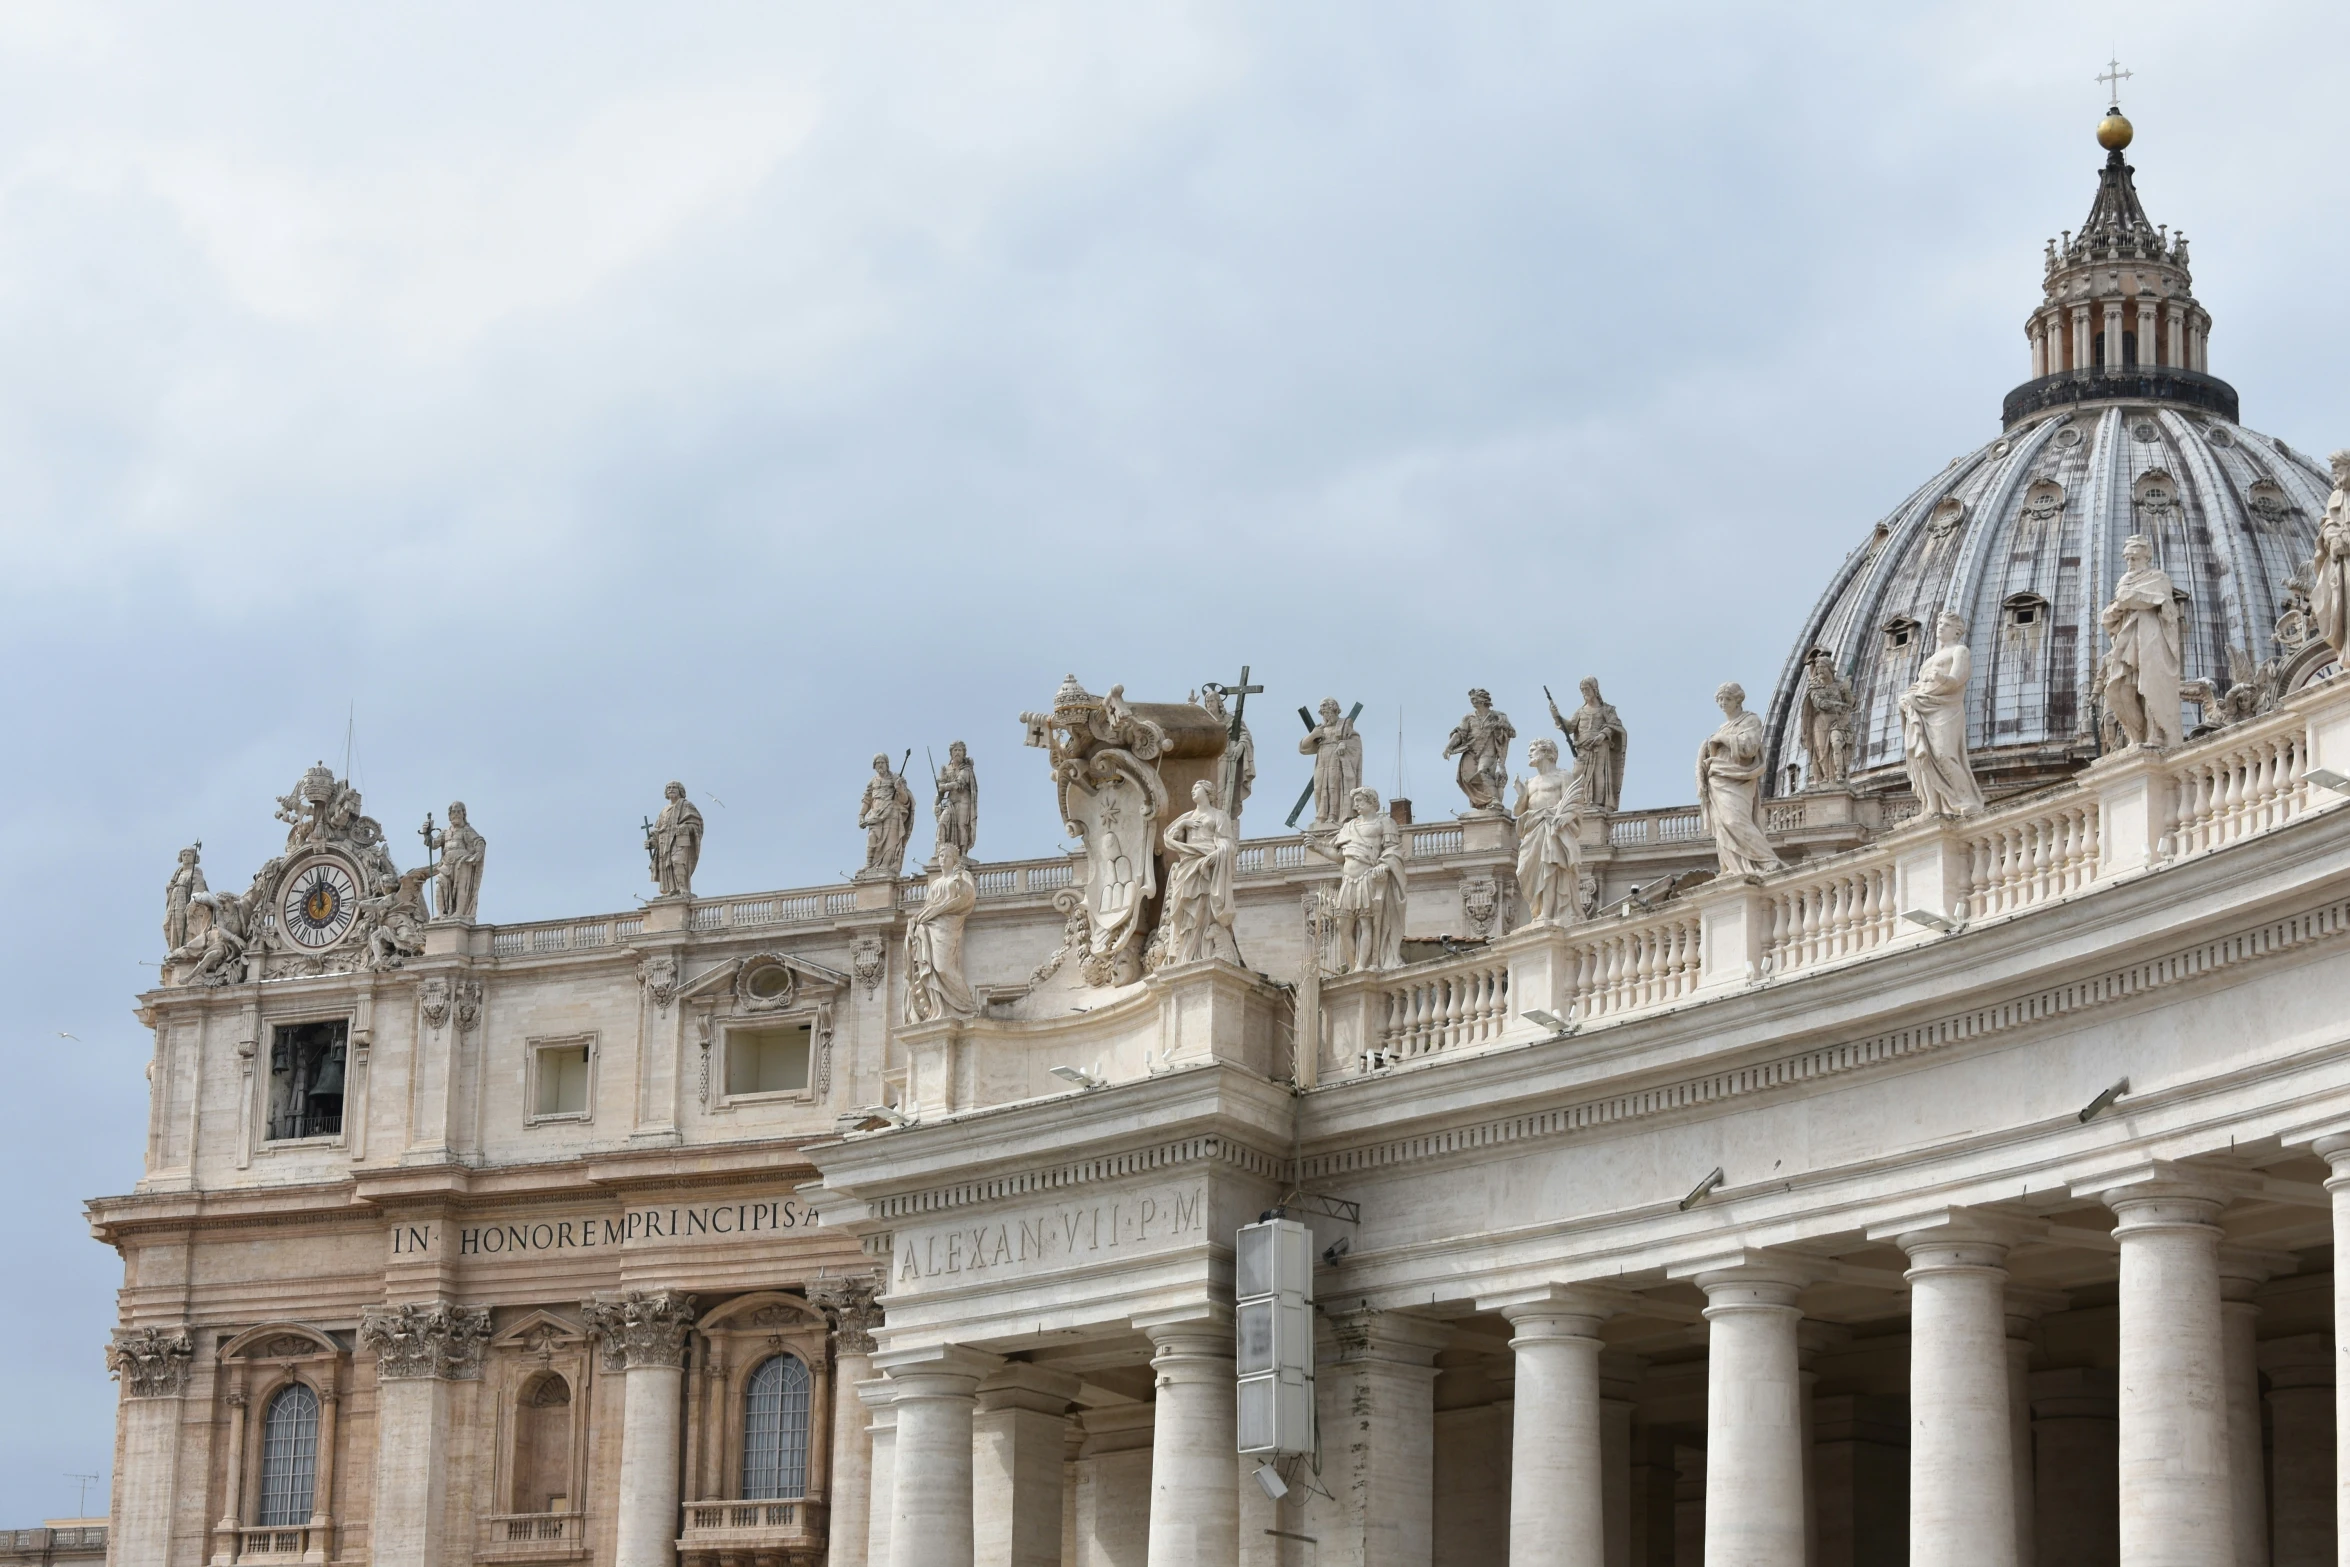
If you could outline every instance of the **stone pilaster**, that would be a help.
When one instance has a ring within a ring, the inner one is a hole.
[[[582,1324],[600,1344],[605,1370],[625,1374],[618,1503],[615,1530],[615,1567],[672,1567],[680,1524],[679,1460],[684,1352],[694,1319],[696,1297],[673,1290],[629,1290],[596,1297],[581,1305]]]
[[[882,1323],[882,1311],[875,1298],[878,1282],[871,1278],[821,1279],[809,1289],[812,1300],[826,1311],[833,1324],[832,1448],[827,1487],[828,1517],[828,1560],[839,1563],[863,1560],[869,1548],[873,1460],[870,1429],[855,1389],[873,1377],[874,1332]]]
[[[2330,1174],[2324,1185],[2332,1197],[2332,1223],[2335,1258],[2350,1258],[2350,1131],[2317,1138],[2312,1149],[2329,1162]],[[2344,1517],[2350,1517],[2350,1441],[2343,1441],[2343,1432],[2350,1429],[2350,1377],[2337,1376],[2335,1384],[2335,1495],[2334,1518],[2338,1530]],[[2334,1292],[2334,1338],[2337,1355],[2350,1341],[2350,1288],[2342,1287],[2339,1262]]]
[[[122,1388],[120,1467],[113,1488],[109,1540],[119,1561],[162,1561],[168,1560],[172,1519],[177,1498],[182,1405],[193,1361],[193,1342],[186,1329],[149,1327],[117,1331],[106,1348],[106,1362]]]
[[[374,1567],[440,1567],[450,1549],[447,1495],[451,1417],[450,1382],[479,1378],[489,1330],[489,1309],[432,1302],[365,1307],[359,1324],[359,1346],[376,1356],[376,1456],[370,1531],[370,1560]]]
[[[1446,1325],[1407,1313],[1372,1311],[1326,1317],[1317,1375],[1317,1409],[1323,1452],[1322,1484],[1330,1496],[1311,1495],[1304,1532],[1319,1538],[1318,1562],[1330,1567],[1429,1567],[1433,1550],[1434,1410],[1435,1356],[1452,1337]]]

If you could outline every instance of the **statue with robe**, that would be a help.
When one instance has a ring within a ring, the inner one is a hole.
[[[1573,775],[1584,781],[1584,797],[1591,808],[1612,813],[1620,808],[1628,735],[1616,709],[1602,699],[1596,677],[1584,677],[1579,684],[1584,703],[1571,715],[1562,715],[1554,700],[1550,705],[1554,724],[1561,730],[1573,759]]]
[[[208,890],[200,864],[200,843],[179,851],[177,863],[166,886],[166,913],[164,927],[167,955],[189,944],[192,906],[196,909],[198,920],[208,917],[202,905],[192,905],[193,897]]]
[[[936,828],[934,859],[937,847],[952,844],[967,862],[975,845],[977,800],[976,775],[964,741],[951,742],[947,763],[937,772],[934,797],[934,817]]]
[[[1503,813],[1502,799],[1509,777],[1507,754],[1516,732],[1507,715],[1494,709],[1490,693],[1480,687],[1469,692],[1471,711],[1452,731],[1443,754],[1446,759],[1457,758],[1456,779],[1469,804],[1471,812]]]
[[[1314,820],[1310,830],[1335,831],[1346,819],[1354,791],[1361,786],[1363,771],[1363,741],[1352,722],[1342,716],[1340,704],[1335,698],[1325,698],[1320,705],[1320,724],[1311,728],[1298,745],[1299,753],[1314,758],[1313,786]]]
[[[1813,785],[1843,784],[1849,776],[1854,746],[1857,705],[1852,683],[1837,671],[1832,652],[1816,647],[1806,656],[1802,708],[1802,730],[1810,760],[1808,782]]]
[[[705,829],[704,820],[697,807],[691,803],[681,782],[671,781],[664,790],[666,803],[659,816],[646,828],[646,846],[650,861],[651,877],[662,897],[691,897],[691,879],[696,869]]]
[[[1220,805],[1237,821],[1256,777],[1254,738],[1244,720],[1226,712],[1224,687],[1210,683],[1192,699],[1225,726],[1227,734],[1226,748],[1219,765],[1217,794]]]
[[[2310,569],[2309,616],[2318,634],[2333,648],[2338,659],[2350,658],[2350,449],[2333,453],[2329,460],[2334,484],[2320,522],[2317,551]]]
[[[976,999],[963,973],[963,943],[966,918],[977,901],[976,882],[952,843],[940,845],[938,864],[927,885],[923,903],[909,915],[906,941],[907,989],[903,1018],[907,1025],[920,1025],[953,1016],[970,1016],[977,1011]]]
[[[867,836],[867,860],[857,879],[895,879],[902,874],[905,849],[910,837],[914,810],[913,796],[901,773],[892,768],[885,753],[873,757],[873,775],[869,778],[860,799],[858,823]]]
[[[1765,730],[1760,716],[1744,710],[1744,689],[1735,682],[1722,685],[1715,695],[1725,720],[1703,744],[1695,767],[1701,825],[1714,838],[1721,875],[1757,874],[1779,867],[1780,861],[1768,841],[1760,813],[1760,796],[1765,764]]]
[[[1193,808],[1165,827],[1161,840],[1167,859],[1165,906],[1170,937],[1166,949],[1168,962],[1183,963],[1203,961],[1215,955],[1215,934],[1221,928],[1231,939],[1237,914],[1236,881],[1239,841],[1231,816],[1217,805],[1215,786],[1202,779],[1192,785]]]
[[[470,825],[465,804],[453,801],[448,808],[448,827],[436,831],[428,817],[423,835],[429,852],[437,850],[441,857],[435,871],[434,892],[439,919],[469,922],[475,921],[487,840]]]
[[[1583,918],[1581,828],[1590,811],[1586,796],[1593,776],[1579,769],[1571,775],[1557,767],[1557,745],[1546,738],[1530,742],[1527,755],[1534,774],[1517,782],[1516,814],[1518,827],[1517,877],[1519,893],[1526,907],[1528,925],[1566,925]]]
[[[2171,578],[2154,564],[2152,544],[2144,535],[2132,535],[2123,543],[2124,570],[2100,619],[2109,643],[2100,669],[2100,682],[2109,714],[2131,744],[2156,748],[2176,745],[2181,741],[2183,626]]]
[[[1363,969],[1386,969],[1401,966],[1407,897],[1403,830],[1382,807],[1376,790],[1358,787],[1350,798],[1351,816],[1332,837],[1308,836],[1306,846],[1313,852],[1341,865],[1341,884],[1329,907],[1337,969],[1342,973]]]
[[[1920,665],[1917,677],[1899,699],[1905,766],[1921,815],[1967,816],[1983,810],[1985,802],[1967,759],[1966,693],[1971,675],[1971,654],[1966,641],[1967,624],[1963,617],[1947,608],[1936,617],[1937,647]]]

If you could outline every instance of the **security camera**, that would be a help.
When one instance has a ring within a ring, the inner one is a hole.
[[[1335,1267],[1351,1249],[1350,1238],[1342,1236],[1334,1241],[1321,1252],[1321,1259],[1326,1265]]]

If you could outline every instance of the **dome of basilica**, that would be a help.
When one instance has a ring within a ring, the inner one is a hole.
[[[2105,645],[2099,616],[2120,573],[2123,540],[2145,535],[2182,601],[2185,677],[2266,700],[2332,667],[2330,651],[2310,633],[2299,574],[2312,556],[2331,481],[2322,462],[2238,424],[2236,391],[2205,366],[2210,319],[2191,294],[2186,241],[2148,222],[2120,147],[2111,147],[2087,223],[2048,247],[2043,299],[2026,324],[2035,375],[2005,398],[2003,433],[1913,491],[1841,565],[1789,654],[1767,713],[1773,793],[1784,795],[1833,778],[1833,766],[1812,756],[1803,712],[1812,663],[1822,652],[1851,692],[1849,783],[1868,791],[1904,789],[1899,699],[1934,643],[1936,618],[1947,609],[1964,621],[1972,666],[1966,713],[1974,768],[1991,793],[2058,778],[2103,750],[2096,673]],[[2193,732],[2206,717],[2188,705],[2180,732]]]

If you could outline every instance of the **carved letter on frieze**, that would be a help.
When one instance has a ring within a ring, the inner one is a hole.
[[[590,1299],[582,1304],[582,1319],[591,1337],[601,1342],[604,1368],[615,1373],[638,1367],[674,1367],[682,1365],[686,1339],[695,1317],[695,1296],[670,1290],[626,1290]]]
[[[436,1377],[451,1380],[474,1380],[480,1378],[484,1349],[491,1330],[488,1307],[462,1307],[443,1302],[364,1307],[359,1323],[359,1343],[376,1354],[379,1381]]]
[[[120,1380],[127,1396],[139,1398],[180,1396],[185,1391],[192,1363],[193,1343],[186,1329],[166,1330],[148,1327],[137,1329],[117,1330],[106,1349],[107,1368]]]
[[[832,1319],[835,1330],[835,1352],[837,1356],[872,1355],[877,1347],[873,1332],[883,1323],[883,1311],[876,1299],[878,1280],[870,1276],[820,1279],[809,1285],[810,1299]]]

